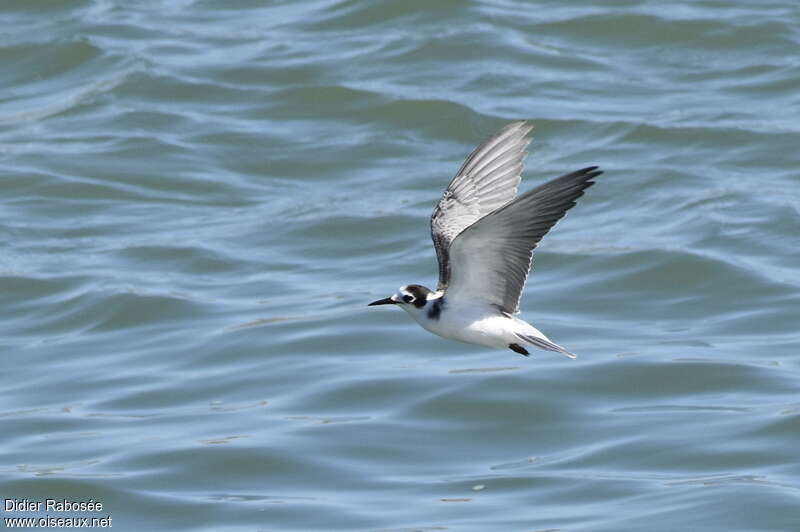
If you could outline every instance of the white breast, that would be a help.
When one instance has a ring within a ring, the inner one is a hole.
[[[427,308],[414,312],[409,312],[422,327],[435,334],[449,339],[496,348],[504,348],[513,343],[519,343],[519,339],[514,332],[524,332],[525,322],[501,315],[495,307],[479,304],[474,305],[454,304],[446,303],[439,315],[438,319],[429,319]]]

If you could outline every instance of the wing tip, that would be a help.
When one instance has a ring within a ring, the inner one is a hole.
[[[502,130],[520,128],[528,128],[526,129],[531,130],[535,127],[531,124],[529,120],[525,119],[519,119],[511,122],[502,128]]]
[[[594,179],[604,173],[602,170],[599,170],[599,166],[589,166],[562,176],[546,183],[541,186],[546,186],[552,183],[557,183],[563,186],[579,187],[581,193],[576,196],[576,199],[582,195],[582,191],[595,184]],[[565,184],[570,182],[570,185]]]
[[[587,180],[592,179],[604,173],[604,171],[599,169],[599,166],[590,166],[585,168],[584,168],[574,172],[574,175],[579,176]]]
[[[520,139],[526,139],[523,141],[526,145],[531,142],[532,138],[530,134],[534,129],[534,125],[527,120],[516,120],[507,124],[498,131],[492,138],[497,138],[504,137],[507,135],[519,136]]]

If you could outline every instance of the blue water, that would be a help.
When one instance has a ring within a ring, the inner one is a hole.
[[[789,0],[746,4],[729,0],[693,2],[456,2],[322,0],[290,2],[15,0],[0,5],[0,345],[3,385],[0,395],[0,499],[102,501],[103,512],[3,512],[2,517],[111,517],[117,530],[334,531],[792,531],[800,529],[800,332],[800,83],[800,10]],[[365,306],[408,283],[436,285],[436,259],[428,237],[428,218],[438,197],[467,154],[491,133],[515,119],[529,119],[535,128],[522,189],[584,166],[599,165],[606,172],[542,242],[522,302],[522,316],[578,356],[577,361],[539,350],[530,357],[447,341],[423,331],[398,309]]]

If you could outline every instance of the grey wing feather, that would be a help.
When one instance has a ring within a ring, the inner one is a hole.
[[[595,167],[589,167],[563,176],[546,183],[522,195],[512,202],[484,217],[460,233],[449,248],[450,270],[450,281],[447,291],[448,299],[482,300],[495,305],[503,311],[513,314],[518,312],[519,299],[531,266],[533,251],[541,239],[557,221],[561,219],[588,187],[594,183],[591,179],[603,173]]]
[[[523,121],[517,121],[508,125],[473,151],[453,179],[435,208],[431,220],[431,234],[436,250],[439,267],[438,291],[447,288],[449,277],[449,248],[454,239],[465,229],[484,216],[510,202],[516,195],[523,168],[523,161],[527,153],[526,148],[532,139],[528,136],[533,127]]]

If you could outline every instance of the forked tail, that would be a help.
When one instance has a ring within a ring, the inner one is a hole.
[[[516,336],[521,340],[534,346],[544,350],[558,352],[572,359],[576,358],[575,354],[552,342],[546,339],[535,336],[516,333]]]

